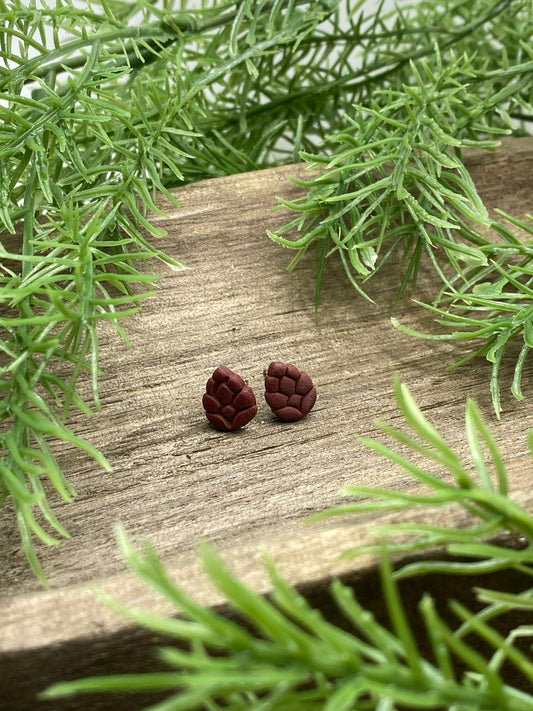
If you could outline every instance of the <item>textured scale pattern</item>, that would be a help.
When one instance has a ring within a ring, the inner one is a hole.
[[[270,365],[265,376],[265,398],[272,411],[282,421],[296,421],[302,418],[311,411],[316,401],[317,394],[311,378],[308,374],[291,364],[286,364],[275,360]]]
[[[257,412],[256,398],[252,389],[246,385],[242,377],[225,366],[219,366],[206,383],[206,392],[203,396],[203,405],[207,419],[217,429],[224,431],[234,431],[243,427],[253,419]]]

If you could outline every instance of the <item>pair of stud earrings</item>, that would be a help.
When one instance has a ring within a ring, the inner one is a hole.
[[[242,377],[225,366],[219,366],[207,382],[202,404],[208,421],[217,429],[224,431],[235,431],[245,426],[256,416],[258,408],[255,395],[251,387],[246,384]],[[291,422],[299,420],[309,413],[315,404],[317,393],[310,376],[293,365],[275,361],[269,365],[265,375],[265,400],[278,419]]]

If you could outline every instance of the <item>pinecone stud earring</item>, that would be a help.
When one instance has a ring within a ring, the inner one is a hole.
[[[310,376],[296,367],[295,365],[275,361],[270,364],[265,377],[265,400],[278,419],[289,422],[300,420],[311,411],[316,401],[317,393]]]
[[[207,419],[217,429],[223,431],[235,431],[243,427],[253,419],[258,411],[254,392],[244,381],[242,377],[225,366],[219,366],[207,382],[206,389],[202,402]]]

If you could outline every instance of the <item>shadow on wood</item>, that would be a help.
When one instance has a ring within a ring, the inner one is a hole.
[[[72,640],[67,643],[20,653],[10,653],[2,657],[2,674],[0,678],[0,696],[4,709],[11,711],[138,711],[167,697],[170,693],[92,694],[47,702],[36,699],[35,693],[56,682],[101,675],[154,672],[169,670],[156,657],[156,647],[176,644],[176,640],[159,636],[139,628],[128,627],[118,632],[100,637]],[[459,623],[446,604],[451,600],[457,600],[474,612],[482,608],[475,595],[474,587],[479,586],[504,592],[515,593],[530,588],[531,577],[519,571],[508,570],[471,577],[429,573],[414,580],[405,579],[399,583],[399,589],[411,628],[416,632],[421,657],[433,663],[431,650],[417,605],[425,594],[432,597],[439,615],[453,630]],[[376,567],[371,567],[339,576],[343,583],[352,587],[359,603],[376,617],[380,624],[390,628],[386,607],[382,597],[380,577]],[[299,592],[331,623],[350,632],[354,629],[336,606],[329,592],[330,578],[298,586]],[[520,624],[531,624],[529,616],[524,611],[496,617],[490,625],[503,635]],[[530,691],[527,681],[504,667],[502,675],[505,682],[525,691]],[[492,654],[495,650],[471,635],[465,640],[481,654]],[[223,604],[213,610],[250,627]],[[517,540],[509,539],[497,542],[515,548],[521,544]],[[402,563],[424,561],[424,556],[403,559]],[[461,560],[448,556],[432,556],[432,560]],[[529,648],[526,640],[517,646],[525,651]],[[456,661],[457,674],[461,675],[461,665]]]

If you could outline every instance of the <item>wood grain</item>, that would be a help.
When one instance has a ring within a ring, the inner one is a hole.
[[[394,309],[396,265],[392,262],[368,285],[374,304],[360,299],[344,277],[341,266],[332,260],[325,274],[321,307],[314,311],[314,260],[310,254],[291,275],[285,269],[293,253],[272,243],[265,232],[286,222],[287,213],[273,210],[277,195],[292,197],[300,190],[286,179],[290,175],[302,175],[302,166],[296,165],[202,182],[176,190],[181,209],[168,208],[168,217],[155,219],[169,234],[158,245],[189,268],[178,272],[158,263],[155,268],[162,276],[157,296],[145,304],[143,314],[126,322],[132,347],[128,350],[111,329],[101,329],[101,412],[90,418],[73,413],[69,425],[106,455],[114,472],[105,474],[86,456],[65,447],[57,453],[78,494],[74,505],[55,504],[55,511],[72,536],[58,547],[39,551],[51,589],[42,590],[26,566],[9,506],[3,507],[0,522],[0,653],[12,660],[10,686],[25,684],[15,673],[37,654],[46,655],[83,640],[86,650],[115,634],[132,635],[124,622],[104,608],[93,591],[96,584],[125,603],[168,609],[126,570],[115,543],[114,524],[121,521],[136,544],[149,539],[163,557],[178,582],[206,604],[221,602],[208,585],[196,562],[196,545],[201,538],[214,542],[234,570],[259,591],[269,589],[260,562],[261,549],[267,549],[292,583],[305,584],[373,565],[369,560],[338,562],[340,551],[369,539],[371,526],[388,518],[376,516],[334,520],[306,527],[302,523],[309,514],[339,502],[339,488],[350,483],[412,488],[414,483],[355,440],[354,433],[377,437],[376,417],[399,423],[391,388],[393,375],[398,372],[430,419],[445,432],[450,443],[465,453],[463,422],[465,398],[475,397],[501,445],[510,468],[513,497],[533,511],[526,429],[533,426],[531,361],[524,371],[525,400],[519,403],[504,389],[502,421],[494,419],[488,387],[490,368],[483,360],[449,373],[445,368],[465,353],[458,344],[414,340],[391,326],[391,312],[402,322],[418,328],[436,329],[425,312],[407,297]],[[520,139],[506,142],[497,154],[473,153],[467,165],[486,204],[518,216],[532,210],[533,139]],[[201,399],[207,378],[220,363],[240,373],[259,396],[259,416],[242,431],[228,434],[211,429],[202,412]],[[320,396],[313,412],[299,423],[275,422],[262,397],[263,370],[274,358],[294,363],[311,374]],[[430,300],[435,280],[429,270],[421,275],[416,297]],[[502,384],[510,386],[513,360],[509,358],[502,371]],[[438,511],[442,521],[463,520],[456,511]],[[44,674],[27,682],[27,688],[43,688]]]

